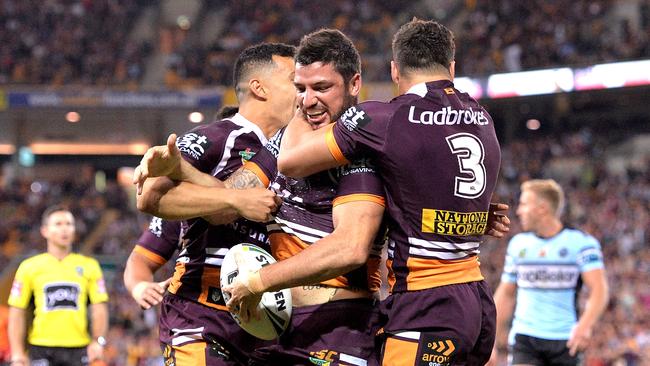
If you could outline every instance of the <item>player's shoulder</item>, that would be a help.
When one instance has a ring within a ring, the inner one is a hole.
[[[88,256],[83,254],[77,253],[72,253],[68,255],[70,255],[72,260],[75,264],[87,266],[99,266],[99,262],[96,258]]]
[[[21,261],[20,266],[24,268],[39,267],[43,265],[51,259],[51,257],[48,253],[44,252],[45,253],[41,253],[29,256]]]
[[[600,246],[599,241],[595,237],[588,233],[582,230],[576,228],[570,227],[565,227],[563,232],[567,238],[567,241],[571,242],[576,243],[576,245],[580,247],[591,246]]]
[[[537,236],[532,232],[523,232],[513,235],[510,240],[508,245],[510,249],[511,248],[512,248],[524,246],[533,241],[537,239]]]

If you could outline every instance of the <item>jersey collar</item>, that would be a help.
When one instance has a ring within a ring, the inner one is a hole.
[[[255,133],[259,139],[262,145],[267,145],[268,140],[261,129],[258,125],[252,122],[239,113],[237,113],[229,119],[234,123],[240,126],[248,129]]]

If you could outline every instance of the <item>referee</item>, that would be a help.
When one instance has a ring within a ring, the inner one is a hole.
[[[60,366],[87,365],[93,361],[102,359],[108,323],[107,295],[101,270],[99,264],[95,259],[71,252],[73,241],[75,237],[75,222],[72,213],[62,206],[54,206],[45,210],[42,219],[41,233],[47,242],[47,252],[25,259],[20,265],[16,273],[8,302],[10,306],[8,330],[11,353],[11,366],[30,365],[36,365]],[[34,318],[27,335],[27,308],[34,303]],[[88,308],[91,314],[92,338],[88,331]],[[24,339],[27,338],[28,350],[25,349]]]

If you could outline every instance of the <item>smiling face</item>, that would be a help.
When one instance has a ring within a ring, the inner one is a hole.
[[[307,65],[296,64],[294,83],[298,92],[301,109],[306,119],[315,130],[336,120],[348,108],[356,104],[361,82],[359,73],[352,77],[347,84],[341,75],[336,69],[332,63],[315,62]]]

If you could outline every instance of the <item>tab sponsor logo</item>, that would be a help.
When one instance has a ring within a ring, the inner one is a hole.
[[[422,232],[451,236],[462,236],[483,235],[486,229],[488,218],[488,212],[467,212],[467,213],[443,210],[431,209],[422,209]]]
[[[463,110],[458,110],[452,109],[450,105],[435,112],[426,110],[422,111],[416,111],[416,106],[411,106],[409,110],[408,121],[415,124],[432,125],[437,125],[441,126],[446,125],[455,125],[463,123],[468,125],[473,124],[481,126],[486,125],[490,122],[483,111],[474,111],[471,107]]]

